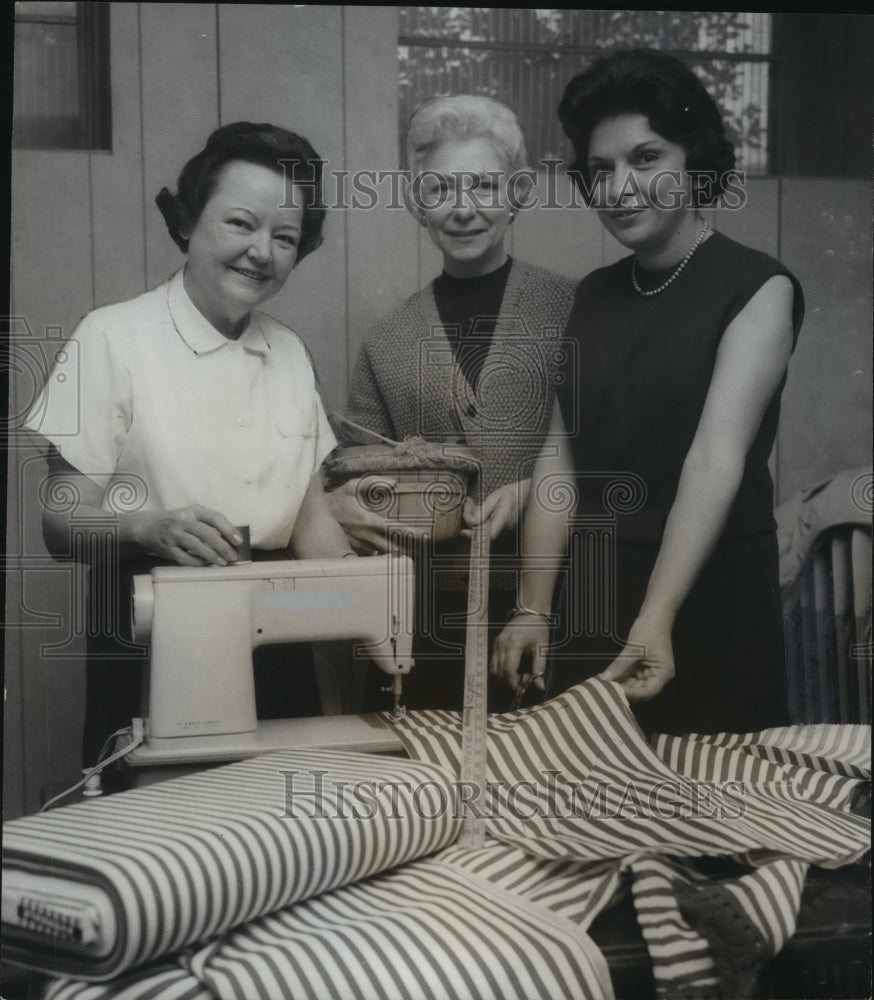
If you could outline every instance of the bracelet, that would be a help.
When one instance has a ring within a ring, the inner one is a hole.
[[[350,550],[344,553],[341,557],[343,559],[351,557],[357,557],[357,553],[354,550]]]
[[[533,616],[541,618],[548,624],[552,625],[552,615],[529,608],[520,604],[512,608],[507,617],[508,621],[515,617],[524,615]]]

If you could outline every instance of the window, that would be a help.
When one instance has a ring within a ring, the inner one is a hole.
[[[17,2],[15,14],[15,79],[13,105],[13,146],[20,148],[107,150],[111,148],[111,113],[109,67],[109,3],[39,2]]]
[[[565,160],[569,147],[555,113],[566,83],[597,56],[619,48],[645,46],[678,55],[697,71],[722,110],[735,142],[739,167],[752,175],[769,172],[769,132],[772,16],[764,13],[718,12],[678,12],[436,7],[400,7],[399,38],[400,127],[402,136],[414,108],[429,96],[461,91],[498,97],[516,111],[525,134],[532,166],[547,158]]]

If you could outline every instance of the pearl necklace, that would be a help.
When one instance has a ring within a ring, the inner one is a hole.
[[[636,256],[632,260],[631,278],[634,289],[641,297],[653,297],[667,289],[678,277],[703,241],[709,229],[709,222],[704,218],[702,229],[687,253],[683,259],[669,277],[657,288],[650,290],[643,290],[638,282],[637,271],[638,264]]]

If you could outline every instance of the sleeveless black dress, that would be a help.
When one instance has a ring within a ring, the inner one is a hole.
[[[604,669],[620,650],[639,611],[677,489],[683,462],[697,430],[723,332],[769,278],[785,274],[794,284],[793,325],[796,337],[803,314],[803,296],[797,280],[776,260],[715,233],[702,244],[678,279],[660,294],[644,299],[631,286],[631,256],[586,276],[578,288],[567,330],[568,366],[557,396],[571,439],[580,498],[571,535],[569,571],[563,582],[562,624],[550,669],[549,697]],[[677,676],[650,702],[633,706],[644,730],[670,732],[750,731],[788,723],[772,482],[768,467],[779,416],[782,382],[768,407],[748,455],[741,484],[719,542],[678,613],[672,634]],[[641,275],[642,287],[657,287],[670,273]]]

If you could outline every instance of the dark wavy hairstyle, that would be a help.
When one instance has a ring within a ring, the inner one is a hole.
[[[322,160],[305,138],[279,127],[264,123],[236,122],[217,129],[209,136],[205,148],[186,163],[179,176],[176,195],[164,187],[155,199],[172,238],[184,253],[188,253],[188,240],[184,234],[192,231],[215,188],[222,169],[231,162],[242,161],[266,167],[288,178],[302,193],[304,210],[297,258],[298,262],[321,245],[323,224],[326,212],[322,197]]]
[[[591,135],[595,127],[606,118],[625,113],[634,113],[646,116],[652,129],[664,138],[683,147],[686,152],[686,169],[692,171],[706,171],[713,179],[704,202],[713,201],[724,190],[726,176],[735,166],[734,147],[727,137],[719,109],[697,76],[678,58],[649,49],[634,49],[599,58],[589,69],[573,78],[567,86],[558,108],[559,119],[574,148],[575,160],[568,171],[591,183],[587,162]]]

